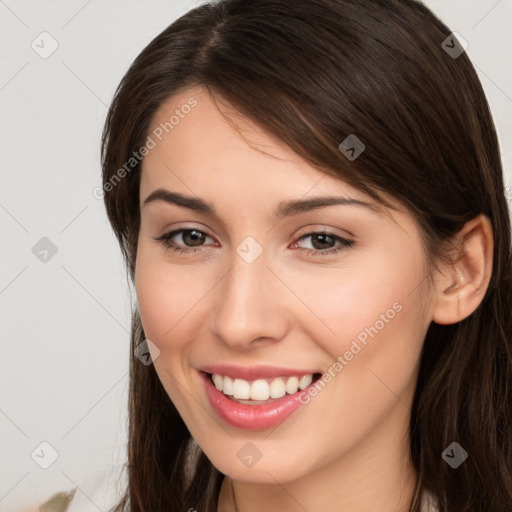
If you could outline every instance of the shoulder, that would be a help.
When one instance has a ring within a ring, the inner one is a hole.
[[[122,485],[125,482],[120,479],[119,471],[114,474],[110,471],[103,471],[88,476],[83,479],[73,488],[53,494],[39,507],[39,512],[97,512],[98,510],[109,511],[121,498],[125,489]]]
[[[39,508],[39,512],[67,512],[72,501],[76,493],[77,489],[76,488],[70,491],[65,491],[59,492],[53,495],[42,504]]]
[[[422,495],[421,506],[421,512],[438,512],[438,503],[436,498],[433,494],[426,490],[424,490]]]

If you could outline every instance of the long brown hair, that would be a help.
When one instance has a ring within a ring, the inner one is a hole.
[[[461,49],[451,37],[451,30],[416,0],[222,0],[197,6],[170,25],[150,43],[134,61],[118,87],[108,113],[102,140],[104,200],[109,220],[120,244],[129,277],[133,283],[140,221],[139,202],[140,160],[127,169],[125,163],[146,143],[152,116],[168,97],[199,84],[214,95],[225,98],[243,114],[280,139],[317,168],[337,177],[386,204],[379,191],[400,200],[419,224],[429,262],[448,258],[448,241],[468,221],[483,212],[490,219],[494,232],[493,274],[481,305],[468,317],[455,325],[431,324],[424,343],[410,423],[410,452],[419,479],[410,512],[419,512],[422,492],[428,490],[438,499],[440,512],[510,512],[512,508],[512,298],[511,231],[497,137],[483,89],[466,52],[450,53],[449,48]],[[160,382],[153,365],[144,366],[133,354],[145,337],[136,307],[132,317],[128,441],[128,489],[114,511],[215,511],[223,476],[200,450],[193,462],[190,482],[185,469],[192,437]],[[457,470],[450,468],[440,455],[455,440],[470,456]],[[337,146],[350,134],[355,134],[367,147],[357,159],[349,161]]]

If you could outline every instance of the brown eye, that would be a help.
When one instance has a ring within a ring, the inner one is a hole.
[[[186,245],[196,246],[201,245],[206,237],[205,234],[197,230],[182,230],[182,238]]]
[[[331,248],[333,243],[336,241],[333,237],[324,233],[318,233],[316,234],[312,234],[311,237],[313,247],[318,250],[322,250]]]
[[[194,247],[201,247],[208,236],[206,233],[196,229],[178,229],[165,234],[155,239],[155,240],[159,241],[167,247],[175,251],[182,252],[195,251]],[[178,244],[171,239],[181,236],[184,245]]]
[[[308,255],[318,256],[323,255],[331,255],[337,253],[343,249],[352,247],[355,243],[354,241],[346,239],[332,233],[324,232],[314,232],[303,235],[299,239],[299,241],[307,238],[311,238],[313,249],[305,248],[301,249],[307,251]],[[335,245],[337,241],[339,245]]]

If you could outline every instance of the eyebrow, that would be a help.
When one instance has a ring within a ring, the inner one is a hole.
[[[284,201],[280,202],[273,213],[274,219],[281,219],[284,217],[306,212],[325,207],[336,205],[349,205],[362,206],[378,212],[378,208],[374,204],[348,197],[330,196],[320,196],[307,199],[303,199]],[[151,193],[144,201],[143,206],[156,201],[160,201],[188,208],[192,210],[208,214],[219,217],[215,209],[212,205],[197,197],[187,196],[180,193],[170,191],[162,188],[158,188]]]

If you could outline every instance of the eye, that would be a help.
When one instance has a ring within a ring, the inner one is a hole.
[[[159,241],[166,247],[170,249],[174,252],[178,252],[182,253],[189,252],[195,252],[201,248],[205,238],[211,238],[202,231],[195,229],[178,229],[165,234],[155,239],[155,240]],[[181,236],[186,248],[183,248],[175,243],[172,239],[177,236]],[[190,246],[186,245],[190,243]]]
[[[342,237],[326,231],[319,232],[311,232],[301,236],[297,242],[295,242],[294,247],[300,241],[309,238],[311,238],[313,249],[301,248],[306,252],[308,256],[316,256],[333,255],[345,249],[350,248],[356,243],[352,240],[349,240]],[[334,245],[337,241],[338,245]]]
[[[183,253],[194,252],[201,249],[204,245],[205,238],[210,238],[206,233],[196,229],[178,229],[165,234],[155,239],[173,252]],[[299,241],[311,238],[313,244],[313,249],[301,248],[300,250],[306,251],[308,256],[315,256],[332,255],[353,246],[355,242],[326,231],[312,232],[301,236],[292,246],[296,246]],[[181,236],[183,242],[185,247],[181,246],[171,239]]]

